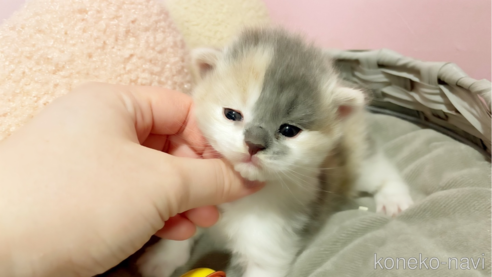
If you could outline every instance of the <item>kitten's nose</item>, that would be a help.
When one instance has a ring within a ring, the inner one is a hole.
[[[254,125],[246,128],[244,132],[244,141],[248,148],[250,155],[252,156],[265,149],[269,148],[269,144],[271,143],[271,139],[266,129],[261,126],[254,126]]]
[[[251,142],[246,141],[246,145],[248,146],[248,150],[251,156],[252,156],[259,152],[260,151],[264,150],[265,148],[264,146],[259,144],[255,144]]]

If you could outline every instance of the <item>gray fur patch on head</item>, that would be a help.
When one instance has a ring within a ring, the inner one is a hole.
[[[281,124],[288,123],[304,129],[314,130],[319,128],[324,119],[322,115],[324,107],[322,98],[324,93],[322,85],[334,72],[329,59],[317,48],[304,42],[303,38],[288,33],[280,29],[253,29],[245,31],[227,53],[231,60],[240,59],[242,54],[250,52],[252,48],[271,48],[273,53],[272,60],[266,71],[261,94],[255,105],[255,121],[253,125],[261,123],[262,127],[267,129],[278,128]]]

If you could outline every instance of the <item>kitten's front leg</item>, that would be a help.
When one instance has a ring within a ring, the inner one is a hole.
[[[148,248],[141,258],[139,259],[137,263],[140,272],[143,277],[169,277],[178,268],[184,265],[188,261],[193,243],[193,239],[190,239],[182,241],[175,241],[162,239],[155,244]]]
[[[162,239],[155,244],[149,247],[137,263],[140,272],[143,277],[169,277],[178,268],[184,265],[189,260],[191,249],[196,241],[202,234],[204,230],[198,229],[194,236],[189,239],[181,241],[166,240]]]
[[[406,209],[414,203],[410,195],[408,186],[401,176],[398,170],[388,159],[381,150],[377,149],[375,153],[374,153],[363,161],[361,172],[359,179],[356,184],[356,189],[360,191],[368,192],[373,194],[376,204],[376,208],[378,212],[383,212],[391,216],[395,216]]]
[[[238,234],[232,246],[233,254],[233,258],[232,262],[242,268],[244,273],[241,277],[286,277],[294,261],[299,248],[299,238],[297,234],[285,227],[293,224],[276,222],[259,222],[254,225],[250,225],[240,234]]]

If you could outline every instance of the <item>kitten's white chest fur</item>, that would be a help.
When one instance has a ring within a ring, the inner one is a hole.
[[[267,181],[265,188],[255,195],[231,203],[220,205],[223,212],[220,222],[212,228],[211,233],[220,236],[219,240],[225,241],[229,249],[237,254],[232,261],[245,269],[245,276],[284,276],[292,263],[300,246],[300,242],[296,236],[308,221],[308,203],[312,203],[316,197],[318,189],[318,178],[314,176],[305,177],[304,181],[290,179]]]
[[[301,229],[310,223],[312,210],[317,200],[327,200],[327,194],[345,197],[352,189],[374,193],[378,210],[393,216],[407,208],[412,202],[407,186],[396,169],[376,147],[368,142],[364,117],[365,98],[363,92],[343,85],[329,59],[322,51],[305,43],[297,37],[278,30],[252,30],[244,32],[232,45],[223,50],[199,50],[194,57],[195,71],[199,81],[194,93],[196,118],[201,130],[213,148],[233,164],[235,168],[245,179],[267,181],[266,186],[256,194],[221,206],[223,212],[220,221],[208,232],[222,241],[232,253],[232,263],[242,269],[244,277],[283,277],[287,274],[304,242],[300,234]],[[169,277],[176,268],[185,264],[189,257],[193,239],[177,242],[163,240],[150,248],[142,258],[140,269],[144,276]],[[325,170],[333,170],[334,173],[326,174]]]

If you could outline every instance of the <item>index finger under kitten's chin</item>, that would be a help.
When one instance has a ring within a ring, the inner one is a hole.
[[[199,128],[195,117],[195,113],[193,104],[192,104],[184,127],[181,135],[185,142],[190,147],[199,155],[203,158],[207,159],[214,158],[219,158],[221,157],[210,145]]]
[[[222,159],[223,157],[223,156],[209,145],[207,145],[204,150],[202,154],[202,157],[206,159]]]

